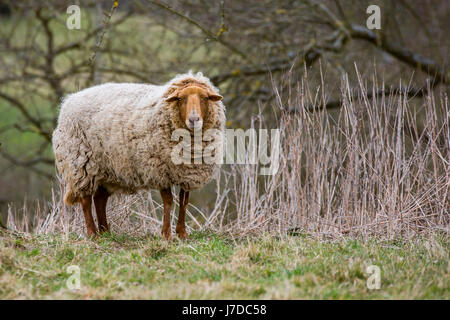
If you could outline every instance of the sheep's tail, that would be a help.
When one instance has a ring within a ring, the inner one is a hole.
[[[65,204],[70,206],[76,204],[76,203],[81,201],[81,199],[74,194],[71,189],[68,189],[64,196],[64,200]]]

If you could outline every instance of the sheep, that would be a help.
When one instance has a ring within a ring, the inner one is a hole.
[[[135,193],[140,190],[159,189],[162,198],[164,209],[162,235],[164,239],[171,239],[170,213],[173,202],[171,186],[180,186],[179,214],[176,231],[179,238],[184,239],[188,237],[185,226],[185,213],[190,191],[200,188],[210,181],[220,168],[220,162],[206,163],[187,163],[175,164],[171,159],[171,152],[178,142],[170,138],[175,129],[184,129],[193,134],[211,129],[217,130],[221,135],[225,130],[225,108],[222,102],[222,97],[209,79],[202,74],[189,72],[177,76],[162,86],[146,84],[126,83],[108,83],[88,88],[67,96],[61,103],[57,126],[53,133],[52,140],[56,166],[65,186],[64,202],[69,206],[81,202],[88,236],[109,231],[106,215],[106,206],[108,198],[115,193]],[[91,213],[92,197],[93,197],[98,223],[98,232]],[[212,143],[218,150],[223,147],[223,139],[213,139]]]

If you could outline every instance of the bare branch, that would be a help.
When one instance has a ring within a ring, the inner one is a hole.
[[[450,81],[450,70],[447,70],[434,61],[406,48],[401,47],[389,42],[385,39],[381,39],[372,31],[364,27],[357,25],[351,25],[351,35],[352,39],[359,39],[364,40],[391,54],[399,60],[406,63],[412,67],[417,68],[433,77],[433,80],[438,82],[447,83]]]
[[[389,88],[383,88],[376,91],[375,92],[369,91],[365,94],[366,99],[371,99],[377,97],[387,96],[394,95],[403,95],[409,98],[414,98],[423,97],[426,91],[426,87],[419,88],[397,87],[391,87]],[[341,107],[344,102],[343,100],[333,100],[328,102],[324,106],[323,104],[315,106],[308,106],[306,110],[311,111],[322,109],[336,109]],[[351,100],[355,100],[361,97],[361,92],[357,92],[351,96]],[[296,113],[300,111],[297,107],[293,107],[288,111],[292,113]]]
[[[29,113],[26,106],[21,102],[15,98],[2,92],[0,92],[0,98],[2,98],[7,101],[13,106],[20,111],[25,118],[32,124],[33,124],[36,129],[37,133],[44,137],[48,142],[51,142],[51,136],[49,132],[44,131],[42,127],[40,122]]]
[[[155,0],[146,0],[146,1],[166,10],[173,14],[174,14],[182,18],[186,21],[193,25],[200,30],[209,38],[218,42],[227,48],[231,51],[237,54],[241,57],[251,65],[254,65],[254,62],[245,54],[240,50],[219,36],[223,33],[218,34],[218,35],[211,32],[202,26],[197,22],[193,19],[176,10],[168,5]]]

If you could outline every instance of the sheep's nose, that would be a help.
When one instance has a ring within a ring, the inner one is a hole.
[[[191,116],[193,117],[189,117],[189,123],[194,126],[200,119],[198,116]]]

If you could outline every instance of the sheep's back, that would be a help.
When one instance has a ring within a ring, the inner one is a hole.
[[[155,98],[161,88],[157,86],[138,84],[105,84],[81,91],[66,98],[62,104],[58,124],[53,136],[53,143],[57,168],[63,178],[74,189],[79,190],[81,194],[92,193],[100,182],[110,184],[112,188],[133,191],[140,188],[149,187],[158,187],[157,183],[165,180],[159,176],[153,177],[154,171],[142,168],[160,166],[157,158],[153,157],[156,150],[150,145],[159,143],[155,138],[149,140],[153,134],[157,136],[157,111],[156,103],[152,106],[149,96]]]

